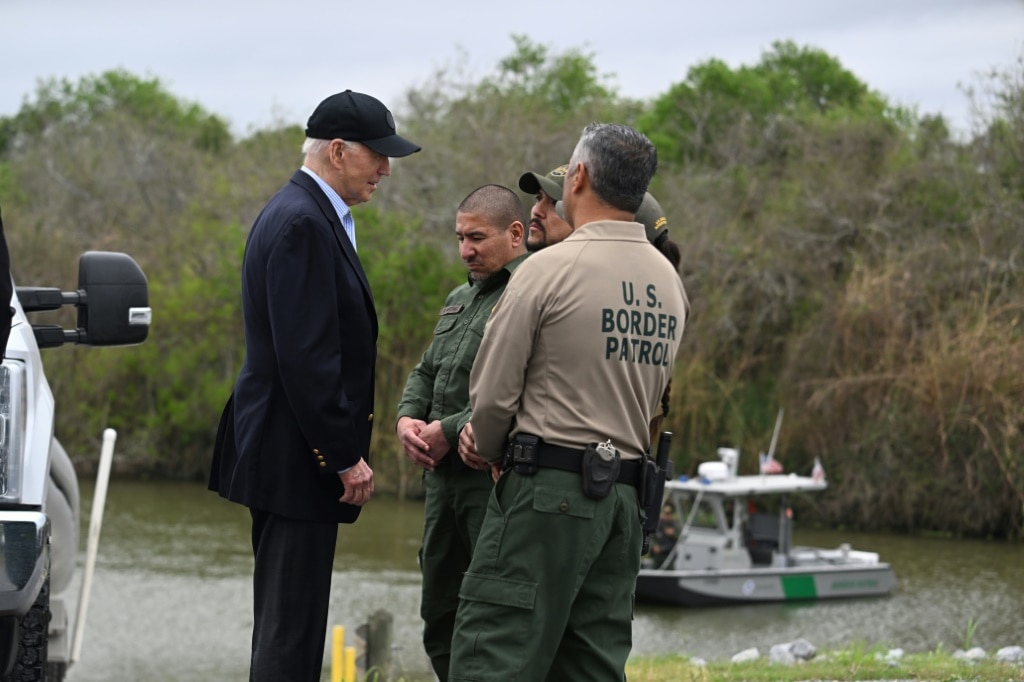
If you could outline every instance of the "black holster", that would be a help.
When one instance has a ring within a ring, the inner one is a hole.
[[[583,492],[589,498],[599,500],[605,498],[611,490],[616,482],[619,474],[621,463],[621,457],[617,450],[609,444],[590,443],[584,450],[581,465],[581,479]]]
[[[671,432],[661,432],[655,458],[645,454],[642,460],[639,490],[640,503],[645,512],[645,519],[643,525],[643,536],[642,555],[648,554],[653,537],[658,528],[661,514],[660,509],[663,501],[665,482],[672,474],[672,464],[669,460],[669,454],[672,436]]]

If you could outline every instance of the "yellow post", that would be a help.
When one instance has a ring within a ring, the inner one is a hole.
[[[344,680],[347,682],[356,682],[356,651],[355,647],[346,647],[344,650],[344,665],[345,675]]]
[[[331,682],[343,682],[343,680],[349,680],[354,682],[354,678],[344,677],[343,662],[344,627],[339,625],[335,625],[332,631],[331,668]]]

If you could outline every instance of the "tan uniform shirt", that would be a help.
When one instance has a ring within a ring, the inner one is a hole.
[[[597,221],[582,226],[564,241],[531,255],[516,271],[490,317],[471,375],[470,395],[473,414],[471,422],[479,454],[490,462],[501,460],[508,439],[520,432],[534,434],[555,445],[582,449],[589,442],[611,440],[625,459],[636,459],[650,447],[648,425],[670,378],[689,307],[682,282],[668,260],[647,241],[642,224],[616,221]]]

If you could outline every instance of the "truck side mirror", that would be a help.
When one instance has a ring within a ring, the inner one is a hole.
[[[147,338],[152,315],[148,299],[148,282],[142,270],[128,254],[113,252],[90,251],[82,254],[79,261],[79,289],[73,292],[63,292],[56,288],[16,287],[17,293],[23,309],[28,312],[58,309],[65,305],[75,305],[78,309],[77,330],[66,330],[57,325],[33,324],[33,331],[39,348],[54,347],[69,343],[97,346],[137,345]]]
[[[78,304],[78,326],[80,334],[84,333],[85,339],[78,342],[94,346],[128,345],[141,343],[147,338],[152,315],[148,299],[148,281],[142,270],[131,257],[124,253],[91,251],[82,254],[79,261],[79,290],[84,292],[84,301]]]

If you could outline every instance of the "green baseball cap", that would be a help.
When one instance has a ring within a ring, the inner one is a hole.
[[[650,243],[656,246],[666,239],[668,234],[667,219],[665,212],[659,203],[648,191],[644,197],[641,205],[637,211],[635,219],[645,226],[646,235]]]
[[[533,172],[527,172],[521,175],[518,182],[519,188],[524,192],[531,195],[535,195],[541,190],[555,201],[561,200],[564,180],[567,174],[568,164],[552,169],[548,174],[543,176]]]
[[[635,220],[644,225],[647,238],[652,245],[658,246],[666,239],[668,234],[667,220],[664,210],[653,196],[647,191],[640,207],[635,215]],[[556,213],[565,221],[563,201],[558,200],[555,205]]]

